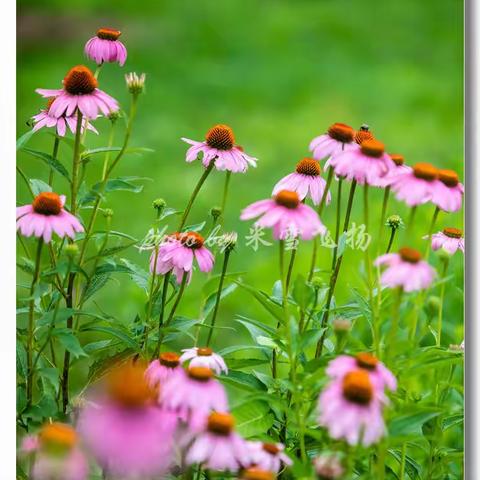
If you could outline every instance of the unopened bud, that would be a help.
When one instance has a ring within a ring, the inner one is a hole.
[[[442,247],[435,252],[436,256],[438,257],[440,261],[444,262],[450,260],[451,256],[452,258],[453,253],[448,252],[447,250]]]
[[[425,308],[429,315],[431,316],[435,316],[438,312],[440,308],[441,302],[439,297],[437,296],[432,296],[428,297],[425,304]]]
[[[314,289],[318,289],[317,290],[321,288],[323,284],[322,279],[319,277],[313,277],[311,281],[311,283]]]
[[[77,245],[78,244],[72,243],[68,244],[64,247],[64,252],[66,256],[70,258],[74,258],[78,253],[79,249]]]
[[[120,111],[118,110],[116,111],[111,111],[108,116],[108,118],[111,122],[112,124],[116,123],[116,122],[121,116]]]
[[[143,72],[139,77],[134,71],[125,75],[126,84],[129,91],[132,95],[137,95],[143,92],[144,90],[146,76]]]
[[[152,204],[153,208],[158,211],[162,211],[165,207],[166,206],[166,202],[164,199],[160,198],[156,199],[152,202]]]
[[[388,217],[385,224],[388,227],[394,230],[405,227],[403,221],[399,215],[394,214]]]
[[[220,207],[216,206],[210,209],[210,215],[214,218],[212,219],[216,220],[220,217],[222,213],[222,209]]]
[[[114,213],[113,209],[107,208],[103,210],[103,214],[105,218],[109,218],[113,217]]]
[[[230,233],[225,233],[222,237],[220,241],[222,246],[222,249],[226,251],[232,251],[235,247],[237,243],[238,238],[238,234],[235,232],[228,232]]]

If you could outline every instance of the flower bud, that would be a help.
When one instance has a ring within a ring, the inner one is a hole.
[[[426,301],[425,306],[425,308],[428,314],[433,317],[433,316],[437,315],[438,312],[440,308],[440,298],[437,296],[429,296]]]
[[[152,203],[153,208],[158,211],[162,211],[165,207],[166,205],[166,201],[162,198],[157,198],[159,199],[155,199]]]
[[[117,120],[121,117],[121,115],[119,110],[115,110],[117,111],[111,111],[108,116],[108,119],[112,122],[110,123],[115,124]]]
[[[77,256],[79,249],[77,244],[75,243],[70,243],[65,246],[63,250],[66,256],[70,258],[73,258]]]
[[[436,256],[438,257],[440,261],[444,262],[450,260],[453,254],[449,252],[442,247],[435,252]]]
[[[388,227],[394,230],[405,227],[403,221],[399,215],[394,214],[388,217],[385,224]]]
[[[227,251],[232,251],[235,247],[237,243],[238,238],[238,234],[235,232],[231,232],[223,234],[221,239],[220,242],[222,246],[222,250]]]
[[[107,208],[103,210],[103,214],[105,218],[109,218],[113,217],[114,213],[113,209]]]
[[[322,279],[319,277],[316,276],[312,278],[311,283],[313,287],[313,288],[317,290],[321,288],[323,284]]]
[[[209,214],[214,218],[212,219],[216,220],[220,217],[222,213],[222,209],[220,207],[216,206],[211,208]]]
[[[351,328],[351,321],[348,319],[340,317],[338,317],[333,320],[332,325],[335,332],[348,332]]]
[[[145,81],[146,76],[143,72],[139,77],[134,71],[125,75],[126,84],[128,89],[131,94],[136,95],[140,94],[144,91]]]

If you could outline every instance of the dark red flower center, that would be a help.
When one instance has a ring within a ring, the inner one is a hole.
[[[195,367],[190,367],[187,372],[190,378],[191,378],[200,382],[206,382],[210,380],[213,376],[213,373],[211,369],[207,367],[199,366],[193,366]]]
[[[432,181],[436,179],[438,175],[438,169],[432,165],[428,163],[418,163],[413,166],[413,172],[415,177],[428,181]]]
[[[459,181],[458,175],[455,171],[451,170],[439,170],[438,172],[438,176],[439,180],[447,186],[450,187],[454,187],[458,185]]]
[[[233,148],[235,142],[235,138],[232,130],[229,126],[220,124],[216,125],[209,130],[206,135],[206,143],[211,147],[220,150],[229,150]]]
[[[211,356],[213,352],[213,351],[211,348],[207,347],[202,347],[197,349],[197,355],[200,356]]]
[[[398,154],[392,154],[390,156],[392,160],[395,164],[396,166],[400,166],[404,164],[404,158],[402,155]]]
[[[290,209],[296,209],[300,203],[299,197],[297,193],[292,191],[286,190],[281,190],[275,197],[275,202],[279,205],[283,206]]]
[[[118,39],[121,35],[121,31],[109,28],[100,28],[97,32],[97,37],[102,39],[114,41]]]
[[[218,435],[226,436],[230,434],[234,427],[235,423],[234,418],[231,414],[226,413],[212,412],[208,418],[207,429],[212,432]]]
[[[342,388],[344,397],[351,402],[361,405],[368,405],[373,397],[373,389],[368,372],[364,370],[355,370],[346,374],[343,380]]]
[[[62,203],[59,195],[53,192],[43,192],[38,195],[34,198],[32,205],[34,211],[40,214],[49,216],[54,215],[58,215],[61,211],[62,207]]]
[[[443,231],[444,235],[449,236],[447,237],[459,239],[462,237],[463,233],[463,231],[459,229],[451,227],[446,227],[448,228],[444,228]]]
[[[367,370],[374,371],[378,363],[378,359],[374,356],[369,353],[365,352],[363,352],[356,355],[356,362],[358,367],[363,368]]]
[[[82,65],[78,65],[69,70],[63,81],[64,89],[70,94],[74,95],[91,94],[98,86],[98,82],[89,68]]]
[[[265,442],[267,443],[263,443],[262,448],[263,446],[263,450],[272,455],[274,455],[278,454],[280,450],[276,444],[275,443],[271,443]]]
[[[187,248],[194,249],[198,249],[203,247],[204,243],[204,239],[201,235],[196,232],[192,231],[186,232],[177,232],[171,236],[182,243],[181,244]]]
[[[374,139],[370,139],[362,142],[360,146],[361,152],[365,155],[374,158],[378,158],[382,156],[384,152],[384,144]]]
[[[319,176],[321,172],[321,168],[319,162],[312,158],[305,157],[299,162],[296,167],[296,171],[297,173],[309,176]]]
[[[166,367],[171,368],[175,368],[179,365],[180,361],[180,356],[173,352],[165,352],[160,354],[159,360],[160,364]]]
[[[365,141],[374,139],[374,137],[372,133],[367,125],[362,125],[359,130],[358,129],[355,133],[354,139],[356,143],[360,145]]]
[[[342,123],[335,123],[330,126],[327,133],[331,138],[344,143],[348,143],[352,142],[355,133],[352,127]]]
[[[240,478],[243,480],[275,480],[275,475],[273,472],[254,467],[247,468],[249,469],[242,470]]]
[[[409,247],[401,247],[398,252],[402,260],[406,262],[414,264],[419,262],[421,259],[421,254],[419,251]]]

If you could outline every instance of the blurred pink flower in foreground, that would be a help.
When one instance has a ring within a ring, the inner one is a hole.
[[[122,42],[117,39],[122,35],[120,31],[108,28],[100,28],[97,32],[96,36],[87,41],[84,51],[86,56],[93,61],[100,65],[106,62],[118,62],[120,66],[124,66],[127,56],[127,51]]]
[[[331,454],[322,454],[314,459],[313,463],[316,475],[321,480],[333,480],[338,479],[342,477],[344,473],[344,469],[340,460],[337,455]]]
[[[309,145],[309,149],[312,153],[315,160],[321,160],[327,157],[330,157],[355,146],[354,139],[355,132],[352,127],[342,123],[335,123],[329,127],[327,133],[314,138]]]
[[[381,277],[381,285],[392,288],[400,287],[406,292],[410,292],[428,288],[431,284],[436,275],[435,270],[426,262],[421,259],[421,255],[418,251],[408,247],[401,247],[397,253],[386,254],[379,257],[375,260],[374,265],[379,266],[386,265],[387,267]]]
[[[52,192],[42,192],[34,198],[32,204],[19,207],[16,210],[16,225],[21,234],[27,237],[34,236],[42,238],[47,244],[51,239],[53,231],[61,238],[67,236],[73,239],[75,236],[75,232],[84,232],[83,227],[77,218],[64,209],[65,200],[65,196],[60,196]]]
[[[207,367],[219,374],[223,372],[228,373],[228,369],[223,358],[208,347],[198,348],[197,346],[189,349],[182,349],[183,353],[180,358],[180,362],[183,363],[190,360],[189,367]]]
[[[443,231],[433,234],[431,238],[431,246],[434,251],[438,250],[441,248],[448,253],[453,255],[459,249],[463,254],[465,250],[463,234],[462,230],[454,228],[448,227],[443,229]],[[428,235],[423,237],[423,239],[429,239]]]
[[[242,147],[235,145],[235,139],[233,131],[229,126],[220,124],[211,128],[206,135],[206,140],[202,142],[191,140],[187,138],[182,138],[183,141],[191,145],[187,152],[186,161],[191,162],[195,160],[201,152],[203,153],[202,164],[207,168],[213,160],[216,169],[221,171],[225,170],[233,172],[245,172],[249,166],[256,167],[257,159],[248,155],[244,152]]]
[[[281,443],[269,443],[258,441],[251,441],[247,444],[250,452],[252,465],[261,469],[262,470],[270,471],[276,473],[280,471],[283,466],[291,466],[293,463],[289,456],[284,453],[284,445]]]
[[[316,206],[320,203],[326,187],[326,181],[322,178],[320,165],[317,160],[310,158],[304,158],[297,164],[295,172],[288,175],[281,179],[274,187],[272,195],[275,195],[282,190],[287,190],[296,192],[300,200],[304,200],[306,197],[310,197]],[[332,198],[329,191],[326,197],[326,203],[329,204]]]

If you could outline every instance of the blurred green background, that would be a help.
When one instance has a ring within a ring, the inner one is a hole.
[[[240,209],[252,202],[269,196],[275,182],[293,169],[297,161],[308,154],[308,143],[337,120],[357,127],[366,122],[391,153],[403,153],[408,164],[427,160],[442,168],[455,168],[463,179],[463,3],[458,0],[383,0],[368,2],[339,0],[295,1],[272,0],[188,1],[160,0],[136,1],[21,0],[18,5],[18,136],[30,129],[25,122],[45,104],[34,88],[59,88],[67,69],[78,63],[95,66],[83,57],[83,46],[101,25],[120,29],[129,54],[126,66],[105,65],[100,75],[100,87],[118,99],[126,109],[129,100],[122,76],[128,71],[146,72],[148,89],[141,99],[131,145],[149,147],[156,152],[138,156],[125,156],[115,175],[134,175],[150,177],[141,193],[113,192],[105,205],[114,209],[112,227],[141,239],[153,221],[152,199],[163,197],[170,207],[183,209],[202,170],[199,162],[185,164],[186,146],[179,137],[201,140],[210,126],[219,122],[232,125],[238,143],[259,160],[257,168],[232,177],[224,229],[239,231],[240,243],[232,259],[230,271],[244,272],[245,281],[268,292],[278,277],[276,248],[262,246],[257,253],[244,244],[251,222],[239,222]],[[119,275],[96,298],[97,306],[127,323],[144,307],[145,295],[128,277]],[[271,322],[244,292],[237,290],[221,304],[219,323],[244,330],[232,321],[236,313]],[[210,207],[221,203],[224,174],[214,171],[201,193],[190,218],[191,224],[207,220]],[[348,301],[352,285],[362,288],[361,254],[348,249],[338,288],[339,302]],[[445,339],[458,343],[462,340],[463,294],[453,287],[448,292]],[[178,313],[196,317],[204,297],[205,276],[197,271]],[[434,207],[424,205],[418,211],[417,226],[407,242],[421,248]],[[48,172],[41,162],[20,152],[17,162],[29,177],[46,179]],[[101,136],[87,135],[87,147],[106,145],[109,125],[104,118],[95,122]],[[43,131],[30,140],[29,147],[51,153],[53,138]],[[301,244],[295,272],[307,272],[311,245]],[[376,231],[382,192],[372,192],[370,217]],[[87,182],[92,185],[99,177],[102,160],[99,156],[88,165]],[[124,256],[147,269],[148,254],[129,249]],[[238,341],[238,335],[226,329],[215,342],[220,348]],[[438,226],[462,226],[462,215],[441,215]],[[58,159],[70,169],[72,152],[69,146],[62,143]],[[462,286],[462,256],[454,258],[455,286]],[[392,200],[388,213],[399,213],[406,220],[408,212],[404,205]],[[333,230],[335,210],[326,207],[322,221]],[[18,204],[29,201],[28,193],[20,178],[18,185]],[[330,265],[331,250],[321,249],[320,268]],[[358,194],[353,220],[361,224],[361,202]],[[66,185],[58,179],[54,187],[62,194]],[[115,144],[120,144],[122,131],[120,127]]]

